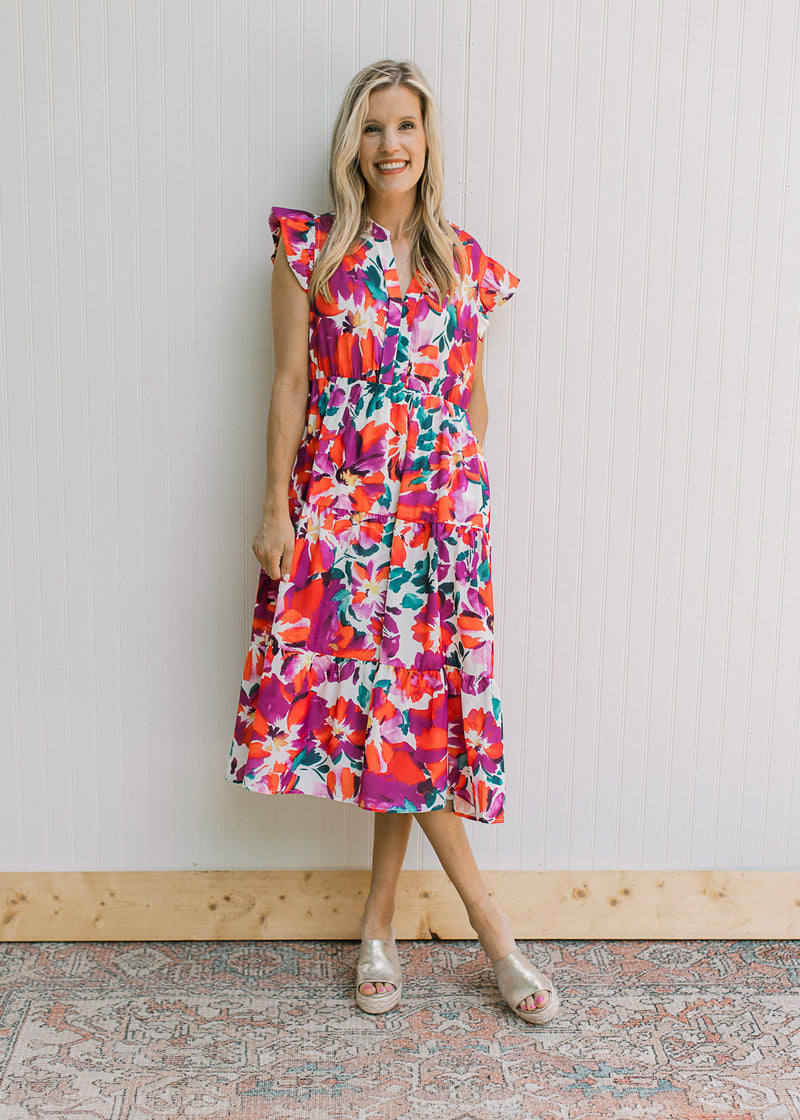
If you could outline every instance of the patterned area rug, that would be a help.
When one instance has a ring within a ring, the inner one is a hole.
[[[346,1120],[709,1120],[800,1119],[800,955],[797,942],[517,942],[555,981],[563,1001],[560,1016],[545,1028],[531,1027],[515,1017],[499,997],[486,959],[475,942],[399,942],[405,989],[398,1009],[373,1017],[359,1012],[352,996],[357,942],[14,944],[0,946],[0,1116],[5,1120],[175,1120]]]

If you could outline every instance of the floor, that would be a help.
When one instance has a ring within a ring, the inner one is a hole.
[[[1,1120],[167,1120],[262,1120],[584,1120],[722,1120],[800,1120],[800,942],[517,942],[538,967],[551,974],[561,994],[562,1012],[548,1027],[532,1027],[517,1019],[501,1000],[485,957],[475,942],[399,942],[405,986],[401,1006],[382,1016],[359,1013],[352,995],[357,942],[9,944],[0,946],[0,1112]]]

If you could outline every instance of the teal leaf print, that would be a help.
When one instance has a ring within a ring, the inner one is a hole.
[[[465,248],[468,273],[458,292],[441,300],[411,289],[400,306],[389,300],[386,268],[391,266],[391,245],[367,232],[331,279],[331,301],[318,300],[309,307],[309,388],[306,429],[291,472],[289,496],[299,544],[293,577],[279,586],[262,570],[228,773],[229,779],[260,793],[299,793],[352,803],[379,812],[420,812],[439,808],[453,795],[457,814],[486,822],[503,821],[502,706],[493,675],[488,475],[470,459],[470,375],[490,311],[514,293],[518,280],[463,230],[453,227]],[[305,288],[335,216],[273,207],[269,223],[275,245],[282,235],[289,263]],[[472,683],[459,728],[449,729],[447,708],[433,699],[458,692],[467,677]]]

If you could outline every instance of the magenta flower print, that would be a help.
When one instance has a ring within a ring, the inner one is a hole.
[[[388,231],[373,223],[330,278],[331,300],[315,297],[309,313],[309,387],[306,422],[291,474],[288,497],[296,538],[289,579],[271,580],[261,572],[227,778],[260,793],[302,793],[348,802],[380,812],[417,812],[441,808],[452,797],[456,813],[489,824],[504,821],[502,706],[494,670],[489,475],[468,417],[477,348],[494,310],[513,295],[519,280],[458,226],[452,228],[466,251],[468,266],[454,293],[441,301],[416,276],[403,296]],[[274,207],[269,220],[274,242],[282,238],[289,264],[306,289],[318,256],[334,216]]]

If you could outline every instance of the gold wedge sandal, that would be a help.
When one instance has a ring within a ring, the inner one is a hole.
[[[500,993],[516,1015],[525,1021],[537,1025],[543,1025],[555,1017],[559,1009],[559,998],[551,980],[547,976],[536,969],[518,949],[491,963]],[[544,1007],[534,1010],[518,1009],[517,1004],[529,996],[533,996],[540,991],[548,991],[551,997]]]
[[[356,1001],[360,1009],[373,1015],[391,1010],[399,1003],[402,989],[402,977],[401,966],[395,942],[395,932],[392,924],[391,928],[392,940],[371,939],[362,939],[357,967],[356,990]],[[394,984],[396,988],[387,992],[368,994],[360,991],[360,984],[370,982],[374,983],[380,981]]]

